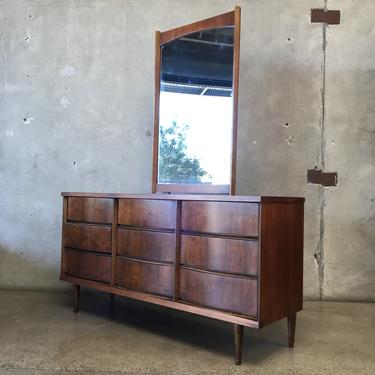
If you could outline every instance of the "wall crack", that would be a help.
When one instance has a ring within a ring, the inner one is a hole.
[[[314,259],[318,268],[319,286],[319,299],[323,300],[324,276],[324,236],[325,218],[324,214],[325,202],[325,195],[324,186],[319,186],[319,211],[318,215],[319,219],[319,234],[317,247],[314,255]],[[322,76],[322,87],[321,94],[322,108],[321,127],[320,157],[320,166],[323,171],[325,170],[325,149],[326,143],[325,139],[326,135],[325,129],[326,107],[325,97],[326,89],[326,61],[327,39],[327,23],[322,23],[322,39],[323,37],[322,46],[323,53]],[[327,4],[328,0],[324,0],[324,10],[327,11]]]
[[[3,67],[3,76],[1,84],[2,98],[3,100],[6,94],[6,90],[7,70],[7,60],[6,55],[4,50],[3,41],[3,32],[1,29],[0,34],[0,57]],[[5,21],[4,24],[6,23]]]

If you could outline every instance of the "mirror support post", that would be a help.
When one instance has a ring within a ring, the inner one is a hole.
[[[238,116],[238,105],[239,83],[239,72],[240,50],[240,40],[241,18],[241,8],[236,5],[234,13],[234,40],[233,63],[233,111],[232,134],[232,149],[231,172],[231,178],[230,195],[235,195],[236,189],[236,173],[237,151],[237,138]]]
[[[159,115],[160,93],[160,74],[161,64],[160,31],[156,31],[155,34],[155,82],[154,105],[154,113],[153,148],[153,159],[152,182],[152,193],[156,193],[157,189],[158,160],[159,136]]]
[[[199,21],[162,32],[157,31],[155,34],[155,84],[154,107],[153,155],[152,182],[152,193],[187,193],[235,195],[236,191],[236,172],[237,148],[238,97],[239,73],[241,8],[237,6],[233,11]],[[229,181],[223,185],[215,184],[175,183],[169,182],[160,184],[158,175],[159,169],[159,135],[160,99],[162,59],[162,51],[163,47],[168,45],[176,40],[197,32],[204,30],[223,28],[227,27],[233,28],[233,65],[232,86],[232,103],[233,107],[232,120],[232,141],[228,140],[228,145],[231,149],[231,160],[229,166]]]

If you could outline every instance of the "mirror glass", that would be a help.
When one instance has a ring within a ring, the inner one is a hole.
[[[233,109],[232,89],[233,83],[233,52],[234,30],[233,26],[196,32],[179,38],[161,47],[161,69],[159,122],[158,183],[165,184],[212,184],[225,185],[230,184],[231,174],[232,121]]]

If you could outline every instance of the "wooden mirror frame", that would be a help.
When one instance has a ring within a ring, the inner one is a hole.
[[[206,19],[173,29],[164,32],[156,31],[155,36],[155,89],[154,112],[153,162],[152,185],[152,193],[189,193],[212,194],[235,194],[236,176],[237,136],[238,108],[239,70],[240,40],[240,28],[241,8],[237,6],[233,11]],[[162,46],[185,35],[205,30],[224,27],[234,27],[233,69],[233,82],[232,86],[233,98],[232,131],[232,139],[230,184],[226,185],[208,184],[158,184],[158,163],[159,141],[159,119],[161,68],[161,50]]]

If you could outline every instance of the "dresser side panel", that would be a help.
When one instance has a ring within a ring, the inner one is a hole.
[[[260,326],[263,326],[294,314],[302,309],[303,293],[303,229],[304,207],[303,203],[261,203],[261,224],[260,279]]]

